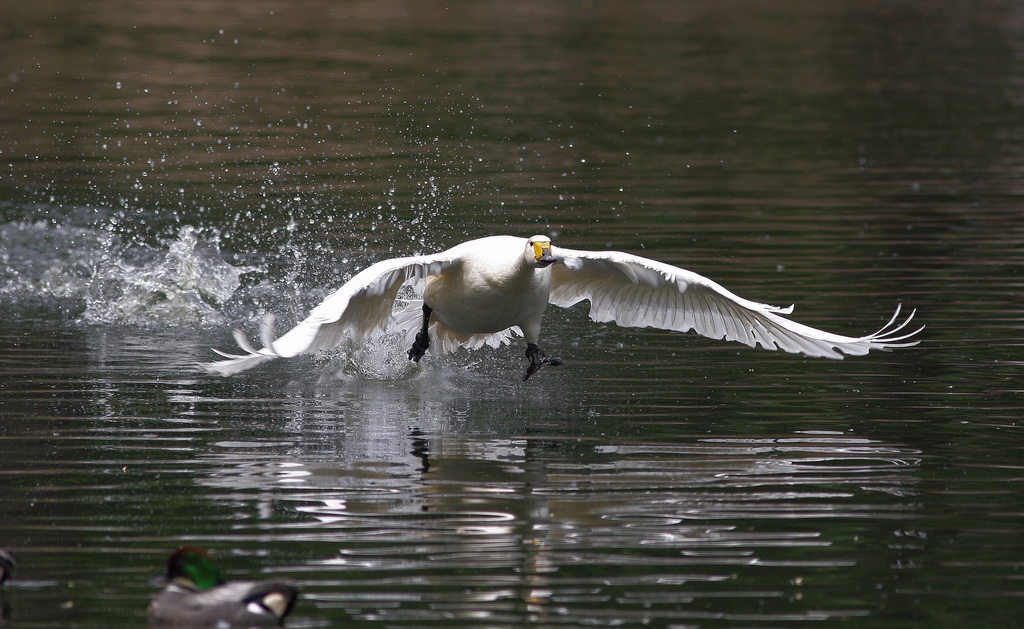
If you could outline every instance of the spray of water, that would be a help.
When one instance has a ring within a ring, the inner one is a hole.
[[[254,268],[234,266],[224,260],[219,249],[216,235],[203,238],[194,227],[182,227],[175,238],[162,242],[156,247],[126,244],[108,230],[54,224],[50,222],[13,222],[0,226],[0,239],[4,243],[0,281],[0,293],[8,306],[23,305],[22,315],[29,318],[39,314],[38,306],[56,307],[78,321],[89,324],[168,325],[211,325],[225,323],[224,306],[239,289],[243,275]]]

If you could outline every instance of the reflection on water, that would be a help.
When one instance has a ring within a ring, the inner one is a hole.
[[[308,597],[328,608],[340,607],[358,619],[378,619],[413,627],[419,622],[522,622],[563,616],[601,618],[590,611],[593,605],[614,605],[614,617],[625,623],[714,617],[782,622],[795,619],[847,618],[868,615],[868,608],[817,609],[811,614],[784,610],[800,589],[798,581],[770,591],[748,570],[814,571],[855,567],[847,541],[822,532],[823,520],[899,520],[914,517],[921,456],[915,448],[823,430],[773,437],[699,436],[672,444],[646,443],[611,444],[597,436],[574,440],[570,455],[561,453],[560,437],[474,435],[468,400],[487,397],[486,385],[463,383],[459,390],[423,399],[421,390],[371,383],[359,385],[311,416],[299,411],[284,432],[253,441],[212,441],[188,460],[196,483],[208,489],[207,499],[239,505],[229,520],[273,522],[280,509],[295,510],[289,524],[276,524],[280,541],[333,546],[334,551],[306,564]],[[712,614],[677,608],[718,608],[725,599],[729,605]]]

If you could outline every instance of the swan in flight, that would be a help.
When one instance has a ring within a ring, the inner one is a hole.
[[[524,381],[543,366],[562,363],[538,347],[543,314],[549,303],[565,308],[589,299],[591,319],[600,322],[613,321],[625,327],[652,327],[682,332],[693,331],[703,336],[830,359],[916,345],[911,338],[921,330],[905,331],[915,312],[900,321],[900,307],[884,327],[866,336],[850,337],[822,331],[785,318],[792,310],[749,301],[697,273],[628,253],[580,251],[553,246],[549,237],[541,235],[531,237],[494,236],[468,241],[440,253],[383,260],[362,270],[312,310],[308,317],[275,341],[271,316],[262,324],[263,349],[254,349],[238,329],[233,333],[244,354],[234,355],[214,350],[226,359],[202,365],[210,373],[231,376],[269,360],[335,347],[348,339],[357,342],[386,326],[389,320],[415,337],[407,356],[417,363],[434,342],[445,352],[461,346],[474,349],[486,344],[495,348],[518,335],[525,337],[528,362]],[[423,300],[392,313],[400,287],[410,283]]]

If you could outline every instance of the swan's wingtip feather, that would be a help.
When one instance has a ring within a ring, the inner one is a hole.
[[[276,318],[273,314],[267,314],[260,323],[260,328],[261,340],[265,348],[271,352],[276,353],[273,349],[274,335],[274,329]]]
[[[912,347],[918,345],[921,341],[920,339],[910,340],[924,330],[926,326],[922,325],[913,331],[905,332],[905,330],[917,313],[917,309],[912,309],[903,321],[899,321],[902,304],[897,304],[895,312],[887,323],[874,333],[864,338],[870,343],[870,348],[890,351],[894,349]]]
[[[239,329],[234,329],[232,333],[233,338],[241,349],[248,354],[254,354],[258,352],[250,343],[244,333]]]
[[[256,353],[247,355],[234,356],[215,350],[219,354],[226,357],[226,360],[217,361],[200,364],[200,367],[210,375],[217,375],[225,377],[235,375],[252,368],[264,362],[274,359],[274,355]]]
[[[218,361],[199,364],[203,370],[212,375],[229,376],[238,374],[279,356],[273,349],[273,328],[275,319],[273,315],[267,315],[261,323],[261,335],[265,347],[260,350],[255,349],[241,330],[237,329],[233,330],[232,335],[243,354],[232,354],[212,347],[212,351],[225,359]]]

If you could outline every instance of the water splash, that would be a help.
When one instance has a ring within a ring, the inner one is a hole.
[[[4,245],[0,266],[0,294],[7,304],[52,304],[84,323],[141,325],[224,324],[224,306],[240,287],[242,275],[256,269],[231,265],[221,257],[217,235],[202,238],[198,230],[190,226],[181,227],[175,239],[161,242],[157,247],[124,243],[119,237],[104,229],[58,225],[46,221],[34,222],[15,222],[0,226],[0,240]]]
[[[408,360],[407,351],[410,344],[407,333],[402,330],[391,330],[371,335],[359,344],[350,344],[340,359],[336,359],[331,363],[337,370],[335,376],[344,379],[385,380],[406,380],[422,376],[422,365]]]
[[[98,267],[90,282],[85,296],[87,307],[82,317],[86,322],[144,324],[167,323],[223,323],[222,307],[241,285],[241,275],[250,269],[232,266],[223,260],[215,240],[200,240],[194,227],[187,226],[180,229],[176,240],[166,243],[168,249],[151,263],[135,266],[122,259],[109,260],[110,264]]]

